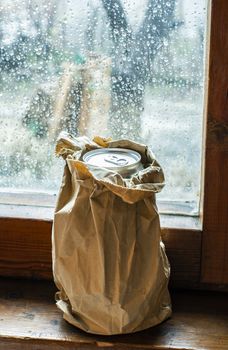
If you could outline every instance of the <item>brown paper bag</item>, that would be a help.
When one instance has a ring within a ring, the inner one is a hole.
[[[134,332],[154,326],[171,316],[171,304],[167,286],[170,272],[170,268],[161,239],[160,224],[155,199],[155,193],[160,191],[164,185],[163,171],[152,154],[146,146],[123,140],[114,142],[98,139],[99,144],[82,137],[74,140],[65,135],[59,138],[56,149],[59,154],[66,160],[66,164],[59,196],[56,207],[53,228],[53,269],[54,279],[59,291],[57,295],[57,305],[63,312],[65,319],[72,324],[88,332],[107,335]],[[140,152],[145,170],[140,171],[129,180],[123,179],[120,175],[106,169],[89,168],[81,161],[83,153],[102,146],[109,147],[116,147],[127,148]]]

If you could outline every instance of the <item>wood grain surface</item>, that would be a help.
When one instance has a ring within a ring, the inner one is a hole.
[[[47,221],[33,220],[31,219],[26,221],[21,219],[11,218],[0,219],[0,275],[43,279],[52,279],[51,241],[51,235],[52,223]],[[162,237],[165,244],[167,253],[171,266],[171,280],[172,286],[192,287],[199,282],[200,272],[201,236],[201,232],[198,230],[167,228],[162,228]]]
[[[210,48],[209,77],[208,102],[208,109],[206,146],[205,169],[204,206],[204,215],[202,249],[202,282],[213,283],[228,284],[228,184],[228,20],[228,0],[212,0],[212,7],[211,33]]]
[[[161,324],[151,329],[133,334],[116,336],[107,336],[91,335],[81,331],[64,321],[61,313],[56,307],[54,301],[55,286],[49,282],[34,282],[26,280],[16,280],[0,279],[0,350],[32,350],[36,350],[91,349],[99,348],[99,350],[112,348],[117,349],[161,349],[173,349],[228,350],[228,310],[227,295],[222,293],[202,292],[176,292],[172,294],[173,308],[173,317]]]
[[[0,275],[7,276],[12,276],[34,278],[52,279],[51,244],[51,234],[52,222],[29,219],[25,220],[16,218],[6,218],[4,219],[0,219]]]

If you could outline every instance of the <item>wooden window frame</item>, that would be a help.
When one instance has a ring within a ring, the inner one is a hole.
[[[203,170],[204,176],[203,187],[202,211],[199,219],[202,224],[202,228],[195,224],[194,219],[183,217],[166,217],[162,224],[162,236],[171,265],[171,285],[177,287],[200,288],[227,288],[228,282],[228,235],[228,101],[228,0],[211,0],[210,41],[208,62],[207,103],[205,123],[204,151],[205,151]],[[46,209],[42,208],[35,218],[10,217],[10,215],[3,215],[0,219],[0,276],[9,276],[48,279],[52,279],[51,256],[51,237],[52,221],[48,219],[39,219],[39,215],[44,218]]]

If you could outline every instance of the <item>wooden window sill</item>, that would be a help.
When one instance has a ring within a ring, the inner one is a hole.
[[[0,205],[0,248],[1,252],[0,267],[0,276],[11,277],[23,277],[45,279],[52,279],[51,240],[52,221],[54,209],[49,207]],[[172,269],[171,282],[172,286],[179,287],[198,287],[200,279],[201,234],[200,219],[195,217],[170,215],[161,215],[162,237],[165,244],[167,253]]]
[[[54,301],[55,286],[51,282],[22,280],[0,279],[0,349],[23,350],[33,349],[40,350],[59,350],[67,349],[72,350],[83,349],[87,350],[92,349],[106,350],[114,348],[119,350],[134,349],[160,349],[177,349],[194,350],[201,349],[214,350],[219,349],[228,350],[228,313],[227,294],[216,292],[202,292],[178,291],[172,292],[173,310],[173,317],[160,325],[142,332],[128,335],[110,336],[102,336],[86,334],[70,325],[62,319],[62,314],[56,307]]]

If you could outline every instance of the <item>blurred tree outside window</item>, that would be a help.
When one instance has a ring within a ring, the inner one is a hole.
[[[207,0],[192,2],[185,0],[92,0],[85,1],[75,0],[16,0],[12,1],[2,0],[0,6],[0,137],[1,141],[0,156],[0,191],[6,192],[20,191],[56,193],[59,188],[63,165],[61,161],[54,156],[54,147],[56,138],[61,130],[65,130],[74,135],[98,135],[115,138],[129,138],[149,145],[164,169],[166,177],[166,186],[158,199],[164,203],[180,203],[189,207],[191,214],[197,215],[200,195],[202,130],[203,119],[206,24],[207,20]]]

